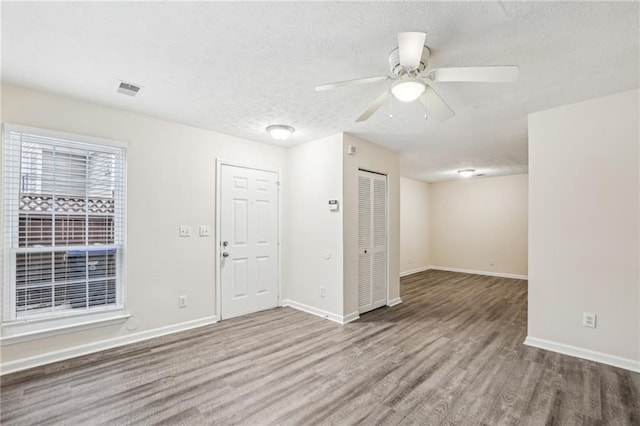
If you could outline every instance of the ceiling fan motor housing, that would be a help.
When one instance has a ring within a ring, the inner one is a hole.
[[[399,48],[392,50],[388,56],[388,60],[390,68],[392,74],[397,76],[401,76],[405,74],[409,71],[413,71],[417,74],[423,71],[427,68],[428,62],[429,57],[430,59],[430,51],[428,47],[424,45],[422,52],[422,54],[419,66],[414,70],[406,70],[400,65]]]

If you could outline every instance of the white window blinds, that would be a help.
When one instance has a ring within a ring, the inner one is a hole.
[[[102,310],[122,307],[124,223],[125,151],[122,147],[85,142],[83,136],[61,138],[40,134],[36,128],[27,130],[6,126],[4,130],[4,244],[9,285],[5,294],[5,319],[11,320],[36,318],[53,315],[63,315],[91,310]]]

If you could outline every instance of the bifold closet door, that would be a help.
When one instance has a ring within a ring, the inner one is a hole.
[[[358,179],[359,191],[358,214],[359,218],[358,227],[358,274],[359,312],[363,313],[377,308],[386,305],[387,301],[387,199],[386,176],[361,170]]]

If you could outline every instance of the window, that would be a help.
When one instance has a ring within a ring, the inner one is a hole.
[[[58,318],[81,313],[100,312],[124,308],[123,295],[125,148],[117,144],[81,136],[60,135],[42,130],[6,125],[4,129],[4,153],[3,167],[5,282],[4,321]]]

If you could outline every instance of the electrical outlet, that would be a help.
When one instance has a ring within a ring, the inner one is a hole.
[[[203,237],[210,236],[210,227],[207,225],[200,225],[199,232],[200,237]]]
[[[178,304],[179,308],[183,308],[187,307],[187,297],[186,295],[183,295],[179,296]]]
[[[493,259],[489,259],[489,265],[494,266],[495,264],[495,259],[491,258]]]
[[[320,296],[324,298],[326,293],[325,292],[325,288],[326,287],[322,286],[320,288]]]
[[[597,317],[595,313],[589,313],[585,312],[583,315],[583,326],[585,327],[592,328],[596,328],[596,319]]]
[[[191,226],[181,225],[179,228],[179,236],[182,237],[190,237],[191,235]]]

